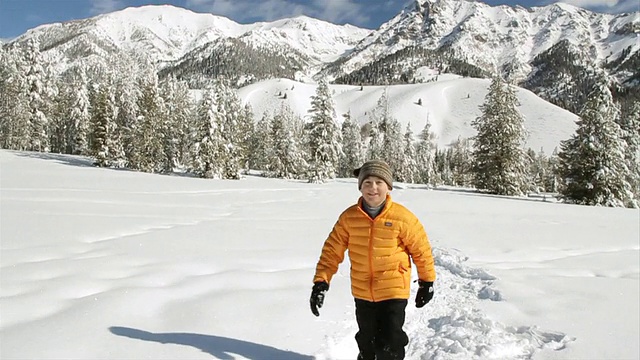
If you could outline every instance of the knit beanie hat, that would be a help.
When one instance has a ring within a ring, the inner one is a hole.
[[[386,182],[390,190],[394,189],[393,188],[393,179],[390,167],[386,162],[379,160],[371,160],[366,162],[359,168],[353,171],[354,176],[358,177],[358,189],[361,189],[363,181],[370,176],[375,176],[380,178]]]

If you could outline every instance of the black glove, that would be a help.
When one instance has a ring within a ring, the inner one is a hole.
[[[419,288],[416,295],[415,303],[417,308],[420,308],[430,302],[434,295],[434,291],[433,282],[429,282],[418,280]]]
[[[329,286],[326,282],[322,281],[320,282],[316,282],[313,287],[310,299],[310,305],[312,313],[316,316],[319,316],[318,308],[321,308],[323,304],[325,295],[329,288]]]

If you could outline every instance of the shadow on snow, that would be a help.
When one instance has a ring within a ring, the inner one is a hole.
[[[109,328],[110,332],[116,335],[147,341],[151,341],[165,344],[169,343],[190,346],[197,348],[206,353],[210,354],[219,359],[234,359],[230,354],[239,355],[249,359],[268,359],[291,360],[312,360],[314,357],[280,349],[265,345],[229,338],[211,335],[207,335],[190,333],[154,333],[132,328],[114,326]]]

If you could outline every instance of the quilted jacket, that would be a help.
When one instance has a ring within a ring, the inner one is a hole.
[[[430,243],[422,225],[415,215],[402,205],[393,202],[388,194],[386,202],[380,214],[373,220],[362,208],[362,198],[354,205],[345,210],[340,216],[324,244],[313,282],[324,281],[330,283],[340,264],[344,259],[344,252],[348,250],[351,266],[351,277],[352,293],[355,298],[376,302],[391,299],[408,299],[410,294],[411,264],[410,257],[416,266],[418,276],[421,280],[434,282],[436,277]]]

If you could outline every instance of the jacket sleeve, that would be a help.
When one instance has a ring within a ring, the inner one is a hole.
[[[414,214],[405,228],[405,233],[401,235],[403,242],[409,253],[416,267],[419,279],[425,281],[434,282],[436,278],[434,263],[431,246],[423,226]]]
[[[313,282],[325,281],[329,284],[333,276],[337,272],[339,264],[344,260],[344,255],[348,245],[348,233],[344,221],[344,216],[341,215],[325,242],[323,246],[321,255],[316,267],[316,270]]]

